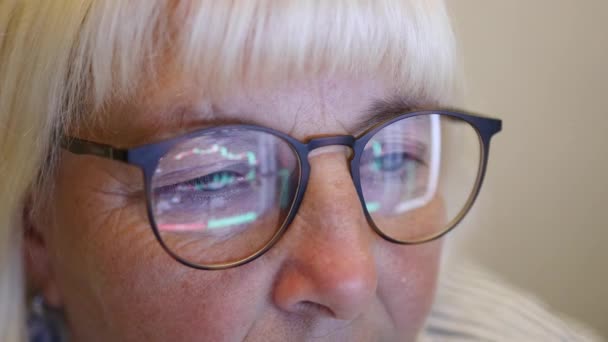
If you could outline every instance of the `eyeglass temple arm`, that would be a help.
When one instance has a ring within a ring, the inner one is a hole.
[[[111,146],[80,139],[71,137],[63,137],[61,141],[61,147],[73,153],[81,155],[92,155],[108,159],[120,161],[124,162],[128,162],[128,151],[126,150],[115,148]]]

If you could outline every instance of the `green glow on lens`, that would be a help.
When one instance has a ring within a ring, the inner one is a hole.
[[[377,158],[382,155],[382,147],[381,143],[375,140],[372,141],[372,146],[373,154],[375,158],[371,166],[373,171],[377,172],[380,171],[381,165],[381,161]]]
[[[234,225],[236,225],[253,222],[257,219],[257,214],[253,212],[249,212],[245,214],[229,217],[219,219],[215,219],[209,220],[207,225],[208,229],[216,229]]]
[[[372,171],[379,172],[380,170],[380,166],[381,162],[378,160],[374,160],[371,167],[372,167]]]
[[[280,203],[280,207],[281,209],[285,209],[289,204],[289,179],[290,173],[289,169],[281,169],[278,173],[281,178],[281,186]]]
[[[209,149],[203,149],[196,147],[188,151],[181,152],[174,157],[175,160],[180,160],[192,154],[197,155],[206,155],[215,153],[219,153],[223,157],[229,160],[240,160],[247,159],[249,165],[253,166],[257,165],[257,158],[255,152],[251,151],[248,151],[240,153],[233,153],[229,151],[227,147],[218,145],[219,144],[213,144]]]
[[[250,166],[256,165],[256,156],[254,152],[248,151],[250,152],[246,152],[247,158],[248,158],[248,162]]]
[[[232,159],[231,157],[235,156],[234,155],[230,153],[229,153],[227,148],[223,146],[220,146],[219,149],[220,155],[228,159]]]
[[[373,141],[372,142],[372,148],[374,156],[377,157],[381,156],[382,152],[382,147],[381,143],[375,140]]]
[[[255,169],[251,169],[247,174],[246,176],[246,180],[251,181],[253,181],[254,180],[256,176],[256,172]]]
[[[368,212],[370,214],[380,209],[380,204],[377,202],[369,202],[371,203],[366,203],[366,208]]]

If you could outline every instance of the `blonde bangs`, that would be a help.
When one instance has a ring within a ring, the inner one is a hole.
[[[454,87],[453,75],[454,41],[443,2],[438,0],[422,1],[341,0],[329,1],[270,0],[220,1],[215,0],[174,2],[158,0],[144,2],[96,2],[91,7],[83,27],[74,65],[80,65],[91,70],[87,82],[93,95],[93,103],[98,107],[114,96],[127,97],[144,82],[149,83],[160,70],[169,69],[202,84],[205,92],[224,91],[236,83],[250,82],[257,84],[306,76],[325,75],[340,72],[350,75],[377,75],[397,82],[408,97],[425,102],[443,104],[449,101]]]

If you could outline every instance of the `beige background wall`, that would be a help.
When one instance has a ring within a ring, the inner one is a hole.
[[[469,226],[457,233],[464,244],[465,251],[474,255],[484,264],[500,272],[517,285],[536,293],[552,306],[591,325],[608,338],[608,0],[448,0],[460,45],[467,83],[464,99],[466,108],[502,118],[504,130],[493,142],[487,181]]]

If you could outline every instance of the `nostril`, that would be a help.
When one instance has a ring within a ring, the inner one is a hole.
[[[296,307],[296,311],[301,314],[307,316],[322,316],[334,318],[336,317],[335,313],[328,307],[311,301],[303,301],[298,303]]]

